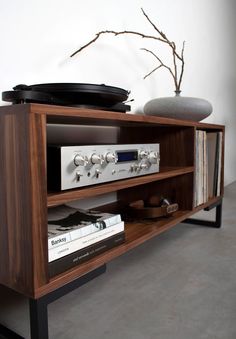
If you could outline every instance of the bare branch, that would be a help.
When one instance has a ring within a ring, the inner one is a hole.
[[[170,48],[172,53],[173,63],[172,68],[162,62],[162,60],[153,52],[147,49],[143,48],[141,49],[153,55],[157,59],[160,64],[156,67],[150,72],[144,76],[144,80],[145,79],[157,70],[162,67],[167,69],[170,73],[173,78],[175,86],[176,91],[180,91],[180,88],[182,81],[184,70],[185,63],[184,60],[184,56],[185,42],[183,42],[181,53],[177,53],[175,42],[171,41],[152,21],[143,9],[141,8],[143,14],[147,20],[151,25],[154,29],[157,35],[150,35],[144,34],[140,32],[129,30],[120,31],[108,30],[103,30],[97,33],[94,38],[74,52],[70,57],[72,57],[79,53],[97,41],[102,35],[109,34],[116,36],[128,34],[137,36],[143,38],[150,39],[161,42],[167,44]],[[178,68],[181,67],[180,74],[179,76]]]
[[[175,48],[175,43],[171,43],[173,44],[172,54],[173,58],[174,69],[175,85],[176,86],[177,86],[178,72],[176,57],[175,50],[176,46]]]
[[[181,56],[176,52],[176,47],[174,42],[171,42],[163,32],[157,28],[157,26],[153,23],[149,17],[145,12],[142,7],[141,10],[143,14],[146,18],[148,21],[158,33],[162,38],[170,47],[173,51],[173,52],[176,56],[177,58],[181,60]]]
[[[184,58],[185,40],[184,42],[183,40],[183,43],[181,53],[182,62],[181,71],[178,84],[178,90],[180,90],[181,85],[183,76],[185,63]]]
[[[95,42],[96,42],[101,35],[108,34],[112,34],[116,36],[124,34],[131,34],[139,36],[142,38],[145,38],[157,40],[162,42],[167,43],[166,41],[158,37],[153,36],[144,34],[139,32],[133,31],[127,31],[129,30],[121,31],[105,30],[97,33],[94,39],[93,39],[86,44],[81,47],[72,54],[71,53],[70,57],[76,56],[75,55],[80,52],[87,47]]]
[[[141,48],[141,50],[143,50],[151,54],[159,61],[160,65],[154,69],[154,70],[147,74],[144,78],[145,78],[161,67],[163,67],[167,69],[171,74],[171,76],[172,76],[174,80],[175,86],[177,89],[177,80],[174,73],[173,72],[170,67],[163,63],[161,59],[153,52],[152,51],[145,48]]]
[[[142,78],[145,79],[157,70],[162,67],[164,66],[162,65],[160,65],[158,66],[151,71]]]
[[[175,86],[177,86],[178,72],[176,57],[180,60],[182,61],[182,57],[176,52],[176,47],[175,43],[170,41],[164,33],[158,29],[156,25],[152,22],[148,15],[147,15],[143,9],[144,8],[141,8],[142,12],[148,21],[158,33],[166,42],[170,47],[172,51],[173,57],[174,70],[174,74],[172,73],[171,73],[174,78],[175,82]],[[151,73],[153,73],[152,71]]]
[[[145,12],[142,7],[141,10],[143,14],[151,25],[152,25],[155,30],[156,31],[160,34],[165,41],[169,43],[169,41],[165,34],[157,28],[155,24],[153,23],[149,17]]]

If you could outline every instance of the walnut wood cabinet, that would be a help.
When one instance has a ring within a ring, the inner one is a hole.
[[[224,140],[224,126],[139,115],[109,112],[87,109],[35,104],[20,104],[0,107],[0,261],[0,284],[16,291],[32,299],[36,300],[97,269],[114,258],[183,221],[201,209],[219,205],[223,195],[223,155],[221,167],[221,195],[213,198],[200,206],[194,207],[195,146],[196,130],[217,131],[222,131]],[[96,196],[110,192],[116,192],[118,202],[114,209],[124,206],[133,201],[146,198],[152,193],[159,192],[179,203],[179,210],[172,216],[154,221],[138,221],[125,224],[126,239],[125,243],[102,254],[72,269],[49,279],[48,264],[47,231],[47,209],[53,206]],[[63,125],[96,126],[114,126],[117,131],[117,143],[147,143],[156,142],[160,143],[160,172],[155,174],[59,192],[47,192],[47,166],[46,162],[47,142],[47,124]],[[222,145],[222,153],[224,149],[224,141]]]

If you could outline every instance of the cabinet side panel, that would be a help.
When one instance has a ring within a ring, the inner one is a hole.
[[[28,123],[29,119],[26,109],[22,108],[16,109],[6,109],[0,114],[0,196],[1,200],[0,207],[0,282],[16,290],[27,294],[32,292],[33,280],[32,244],[31,231],[30,232],[32,218],[31,213],[32,209],[31,200],[30,175],[29,158],[29,140]]]

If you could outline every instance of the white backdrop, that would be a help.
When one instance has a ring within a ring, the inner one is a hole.
[[[52,82],[85,82],[112,85],[131,90],[130,99],[134,99],[132,106],[132,112],[140,112],[147,101],[155,97],[173,95],[174,87],[168,71],[161,69],[143,81],[143,76],[156,66],[154,57],[140,50],[141,47],[151,48],[166,61],[170,57],[163,44],[157,42],[151,43],[147,40],[128,35],[119,37],[104,36],[82,53],[73,58],[68,57],[71,53],[94,37],[95,33],[103,29],[120,30],[129,29],[151,34],[155,33],[142,14],[141,7],[143,7],[149,16],[164,33],[179,46],[186,40],[185,57],[186,65],[182,89],[182,95],[200,97],[209,100],[214,108],[213,114],[205,121],[226,124],[226,142],[225,185],[236,180],[236,160],[235,143],[236,117],[235,113],[236,101],[236,82],[235,69],[236,51],[234,17],[236,10],[236,0],[125,0],[89,0],[85,1],[79,0],[16,0],[6,1],[0,0],[0,22],[1,42],[0,65],[0,91],[8,90],[20,83],[28,84]]]

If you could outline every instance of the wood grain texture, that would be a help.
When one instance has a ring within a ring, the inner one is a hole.
[[[165,118],[159,117],[140,115],[129,113],[121,113],[99,110],[80,108],[68,107],[52,105],[34,104],[25,104],[30,106],[30,110],[34,113],[39,114],[47,114],[48,122],[53,123],[58,123],[75,124],[81,123],[97,125],[103,125],[122,126],[126,125],[133,126],[138,126],[154,125],[158,124],[163,126],[167,125],[178,126],[189,126],[203,128],[214,129],[219,128],[220,130],[223,126],[222,125],[208,124],[190,121]]]
[[[26,295],[33,296],[36,288],[47,282],[46,277],[48,267],[47,262],[47,232],[46,228],[47,220],[47,210],[46,197],[47,195],[45,177],[46,169],[45,157],[40,150],[44,146],[46,150],[45,137],[42,135],[45,128],[41,123],[43,116],[36,116],[36,121],[24,105],[3,108],[1,108],[0,121],[0,194],[1,199],[0,210],[0,283]]]
[[[187,166],[194,166],[194,160],[194,128],[176,128],[162,129],[160,132],[160,151],[161,165],[164,166],[168,165],[171,166],[180,166],[180,164]]]
[[[27,111],[22,107],[15,109],[7,107],[1,110],[0,119],[0,179],[0,193],[1,197],[0,212],[0,282],[18,291],[25,293],[32,293],[33,283],[33,277],[32,270],[33,266],[32,245],[31,218],[32,217],[31,200],[30,172],[29,163],[29,116]]]
[[[40,115],[30,114],[30,138],[29,142],[30,148],[30,164],[31,188],[32,223],[31,225],[32,231],[32,250],[33,254],[34,290],[48,281],[48,250],[47,213],[47,185],[46,180],[47,176],[46,171],[46,116],[42,114]]]
[[[178,203],[181,210],[193,210],[193,172],[188,173],[184,174],[170,178],[161,181],[157,181],[136,187],[130,187],[124,190],[118,192],[118,199],[123,206],[127,205],[132,202],[138,200],[147,200],[150,196],[155,195],[155,196],[168,198],[172,203]]]

